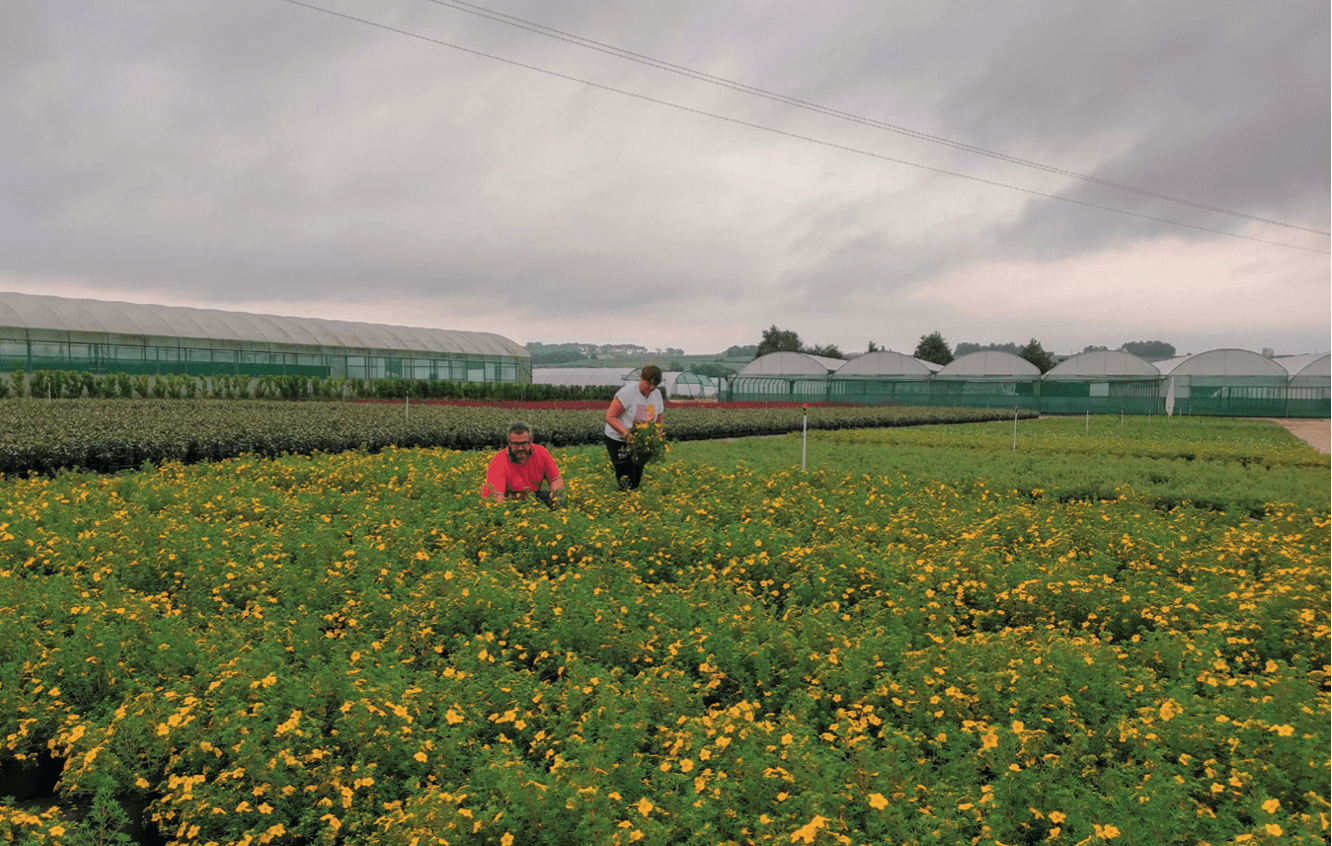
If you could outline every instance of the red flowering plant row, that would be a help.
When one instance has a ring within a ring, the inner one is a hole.
[[[422,405],[450,406],[480,408],[562,410],[604,410],[608,403],[600,400],[569,400],[559,401],[521,400],[499,401],[474,400],[424,399],[415,402]],[[856,408],[854,404],[821,402],[802,403],[777,401],[773,402],[746,401],[724,402],[695,399],[672,399],[667,401],[666,408],[700,408],[724,410],[757,409],[842,408]],[[388,403],[401,405],[412,400],[357,400],[361,403]]]

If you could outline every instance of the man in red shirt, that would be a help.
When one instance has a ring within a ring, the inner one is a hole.
[[[551,508],[563,498],[564,484],[553,458],[545,448],[534,444],[530,427],[523,422],[515,422],[509,428],[506,448],[493,457],[488,468],[486,480],[482,488],[482,497],[491,499],[497,503],[504,503],[507,497],[523,499],[530,491]],[[549,482],[549,490],[540,490],[543,480]]]

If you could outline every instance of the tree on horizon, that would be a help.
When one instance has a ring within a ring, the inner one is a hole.
[[[954,360],[953,354],[946,341],[940,332],[936,331],[928,335],[922,335],[913,355],[918,359],[941,365],[947,365]]]

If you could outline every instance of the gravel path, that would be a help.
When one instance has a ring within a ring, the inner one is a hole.
[[[1287,418],[1274,420],[1323,454],[1329,454],[1330,444],[1332,440],[1332,420],[1310,419],[1296,419]]]

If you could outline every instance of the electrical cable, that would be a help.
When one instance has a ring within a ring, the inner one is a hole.
[[[1033,169],[1143,196],[1272,225],[1323,235],[1332,235],[1328,232],[1236,211],[1068,170],[896,125],[755,87],[627,50],[458,0],[426,0],[431,3],[489,19],[494,21],[700,81],[828,116]]]
[[[1067,197],[894,157],[820,139],[692,107],[565,74],[446,41],[299,0],[279,0],[287,3],[411,38],[601,90],[634,98],[643,101],[769,133],[879,160],[1014,191],[1033,196],[1232,238],[1328,255],[1329,251],[1225,231]]]

